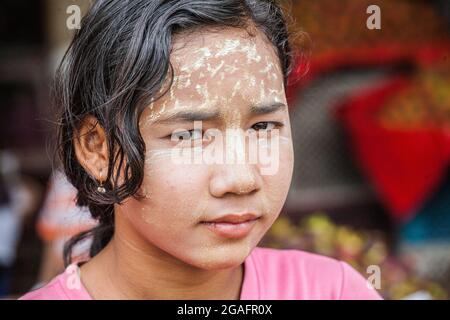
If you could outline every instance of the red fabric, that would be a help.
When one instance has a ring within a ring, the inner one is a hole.
[[[438,128],[425,128],[413,131],[386,129],[376,123],[373,114],[392,94],[407,87],[409,83],[407,79],[398,78],[379,87],[351,99],[341,106],[339,115],[350,133],[355,154],[364,171],[372,182],[380,197],[395,217],[401,220],[407,220],[417,211],[430,194],[437,187],[444,172],[448,167],[450,155],[450,133]],[[402,62],[408,62],[420,68],[426,67],[448,58],[450,42],[436,42],[409,47],[399,44],[387,44],[377,47],[364,47],[343,49],[320,55],[312,55],[311,61],[305,61],[304,57],[298,58],[290,75],[287,90],[287,100],[291,109],[295,106],[294,102],[298,91],[321,74],[343,67],[363,67],[392,65]]]
[[[398,77],[378,88],[370,90],[350,99],[337,108],[339,117],[350,134],[352,146],[356,156],[363,170],[372,182],[379,195],[394,216],[400,220],[406,220],[412,216],[439,184],[450,162],[450,132],[442,128],[423,128],[419,130],[410,130],[390,129],[380,126],[375,119],[374,114],[392,94],[406,88],[410,84],[407,79]]]

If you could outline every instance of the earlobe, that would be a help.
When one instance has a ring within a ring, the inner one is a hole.
[[[84,118],[77,131],[74,135],[74,147],[76,156],[80,164],[91,177],[99,181],[104,181],[106,177],[108,162],[108,152],[107,139],[105,131],[96,118],[90,115]]]

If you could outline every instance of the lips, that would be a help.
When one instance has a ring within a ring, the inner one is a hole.
[[[235,239],[244,237],[249,234],[255,224],[260,217],[252,213],[247,213],[243,214],[231,214],[225,215],[215,219],[201,222],[208,229],[218,235],[222,237]]]
[[[252,213],[247,213],[243,214],[230,214],[211,220],[206,221],[206,222],[225,223],[231,223],[236,224],[245,222],[251,220],[257,219],[259,217],[258,216]]]

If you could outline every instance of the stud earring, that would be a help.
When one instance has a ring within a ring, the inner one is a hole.
[[[97,187],[97,191],[101,193],[105,193],[106,191],[105,187],[103,186],[103,182],[100,182],[100,186]]]
[[[100,184],[97,188],[97,191],[101,193],[105,193],[106,191],[106,189],[103,184],[103,175],[102,171],[104,170],[101,170],[100,173],[102,180],[101,179]]]
[[[101,193],[105,193],[106,191],[105,187],[103,186],[103,182],[97,187],[97,191]]]

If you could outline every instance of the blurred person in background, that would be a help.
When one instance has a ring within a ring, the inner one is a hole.
[[[0,152],[0,296],[7,295],[9,291],[12,268],[16,258],[17,246],[20,239],[23,218],[28,213],[33,201],[33,196],[31,192],[20,177],[19,162],[12,152],[4,150]]]
[[[83,231],[88,230],[95,226],[96,222],[91,218],[90,213],[87,207],[77,207],[75,202],[76,190],[70,183],[62,171],[56,170],[52,173],[49,181],[47,194],[42,208],[39,214],[39,218],[37,224],[37,230],[38,234],[44,243],[44,248],[39,277],[39,283],[44,283],[48,281],[59,273],[64,270],[63,253],[64,243],[73,236]],[[91,243],[88,241],[85,246],[79,248],[80,251],[87,250]]]
[[[10,198],[2,175],[0,175],[0,296],[5,295],[8,291],[9,274],[10,270],[9,269],[12,263],[15,252],[14,251],[11,242],[15,242],[16,234],[6,233],[3,231],[14,230],[10,228],[11,224],[16,225],[16,216],[13,212],[11,207]]]

